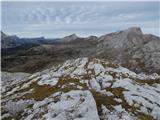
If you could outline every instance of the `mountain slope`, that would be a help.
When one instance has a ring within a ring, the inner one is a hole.
[[[11,36],[6,34],[1,31],[1,49],[5,49],[3,50],[7,49],[6,50],[14,48],[22,46],[24,47],[24,45],[31,44],[39,45],[40,44],[50,44],[54,43],[57,39],[45,39],[44,37],[30,38],[20,38],[15,35]]]
[[[2,79],[2,119],[6,119],[13,118],[25,120],[36,119],[68,120],[89,120],[87,119],[96,120],[117,120],[121,119],[138,120],[156,120],[160,119],[160,113],[159,115],[160,105],[160,99],[159,95],[160,91],[160,77],[156,74],[149,75],[141,74],[137,74],[117,64],[114,64],[102,59],[97,59],[80,58],[73,60],[69,60],[62,64],[56,67],[53,66],[52,68],[25,77],[21,80],[17,81],[10,81],[9,87],[7,82],[3,82],[6,79]]]
[[[19,38],[16,36],[11,36],[4,34],[6,33],[1,32],[1,47],[2,49],[15,47],[20,45],[23,43],[20,43],[24,41],[17,42],[19,41]]]
[[[19,49],[15,50],[15,52],[11,54],[7,54],[7,52],[2,52],[2,70],[9,71],[16,71],[31,72],[31,73],[48,68],[48,66],[54,65],[58,63],[61,63],[69,59],[73,59],[81,57],[98,58],[106,59],[115,63],[121,64],[121,65],[138,73],[143,72],[149,74],[157,72],[156,73],[160,74],[160,38],[156,36],[147,34],[143,34],[142,30],[138,27],[132,27],[125,30],[120,30],[122,31],[115,32],[98,37],[92,36],[85,38],[79,38],[74,34],[65,37],[56,41],[51,44],[44,43],[39,45],[34,45],[29,47],[23,48],[23,46]],[[12,48],[10,51],[14,51]]]
[[[122,64],[122,66],[124,66],[134,71],[139,72],[143,71],[144,72],[150,73],[157,72],[159,73],[160,71],[160,66],[159,68],[160,62],[160,38],[152,35],[144,35],[139,27],[132,27],[125,30],[109,34],[102,36],[98,39],[99,43],[98,44],[98,50],[97,52],[99,57],[102,58],[106,58],[116,62],[117,63]]]

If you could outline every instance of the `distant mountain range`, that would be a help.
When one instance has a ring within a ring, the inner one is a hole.
[[[3,49],[12,48],[20,46],[27,44],[45,44],[50,43],[58,39],[45,39],[44,37],[30,38],[20,38],[15,35],[8,35],[1,31],[1,48]]]
[[[28,39],[23,38],[19,38],[16,36],[9,36],[2,32],[1,31],[2,60],[2,70],[7,71],[20,71],[33,73],[44,69],[49,67],[53,65],[57,65],[69,59],[84,57],[95,58],[101,58],[106,59],[115,63],[117,63],[134,71],[140,73],[138,72],[152,73],[156,72],[160,74],[160,38],[156,36],[149,34],[144,34],[139,27],[132,27],[127,29],[112,33],[101,36],[100,37],[92,36],[85,38],[78,37],[74,34],[65,37],[60,39],[46,39],[42,37],[38,38]]]

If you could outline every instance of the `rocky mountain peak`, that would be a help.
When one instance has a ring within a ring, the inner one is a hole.
[[[124,31],[124,32],[136,35],[142,35],[143,34],[140,27],[131,27],[125,30]]]
[[[63,38],[62,39],[63,42],[69,42],[77,39],[78,38],[76,34],[72,34]]]
[[[17,39],[19,38],[15,35],[9,35],[5,33],[2,31],[1,32],[1,38],[3,39],[7,38],[8,39]]]
[[[1,32],[1,37],[7,36],[2,30]]]
[[[87,38],[87,39],[92,40],[97,40],[99,38],[96,36],[90,36],[88,37]]]
[[[76,38],[77,36],[75,33],[73,34],[71,34],[70,37]]]
[[[103,46],[99,48],[101,49],[102,47],[102,49],[107,48],[111,49],[112,48],[116,49],[120,49],[120,51],[127,48],[131,48],[136,45],[138,45],[138,46],[142,44],[143,44],[144,40],[143,39],[143,34],[140,28],[138,27],[132,27],[130,28],[116,32],[104,35],[99,38],[100,44],[101,45]]]
[[[119,42],[117,41],[125,42],[123,41],[127,42],[128,41],[128,38],[126,37],[131,36],[133,37],[142,36],[143,34],[140,27],[130,27],[130,28],[123,30],[122,30],[115,32],[104,35],[99,38],[99,41],[109,40],[108,39],[113,41],[116,42],[116,41]],[[126,39],[127,41],[125,41]]]

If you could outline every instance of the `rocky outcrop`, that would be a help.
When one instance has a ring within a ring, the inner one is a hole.
[[[76,34],[72,34],[72,35],[67,36],[61,39],[61,42],[70,42],[75,40],[78,39],[77,35]]]
[[[159,97],[160,89],[160,76],[157,74],[148,75],[142,74],[137,74],[117,64],[112,63],[107,61],[103,59],[99,59],[77,58],[79,59],[69,60],[60,65],[56,67],[54,66],[50,68],[40,72],[27,76],[21,80],[14,80],[10,81],[10,84],[2,82],[2,100],[1,98],[2,106],[2,120],[9,119],[27,120],[36,119],[41,119],[64,120],[107,120],[115,120],[124,119],[128,120],[151,119],[160,120],[160,114],[159,112],[160,108],[160,95]]]
[[[8,48],[12,48],[20,45],[22,44],[18,42],[19,38],[16,36],[11,36],[4,34],[6,33],[1,32],[1,48],[3,49]]]
[[[120,49],[124,50],[122,49],[132,48],[134,46],[138,46],[144,43],[143,36],[141,29],[136,27],[132,27],[134,28],[129,28],[126,30],[113,33],[104,35],[105,36],[102,36],[98,39],[99,43],[98,47],[102,49],[109,48],[107,47],[111,48]]]
[[[149,73],[156,72],[160,73],[160,65],[159,67],[160,61],[160,38],[152,35],[147,35],[143,34],[140,28],[136,27],[133,27],[126,30],[113,33],[102,36],[98,39],[99,42],[97,46],[97,52],[99,57],[109,59],[116,62],[117,63],[121,64],[126,67],[137,72],[147,72]]]

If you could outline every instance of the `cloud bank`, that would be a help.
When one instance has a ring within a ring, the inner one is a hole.
[[[16,34],[21,37],[35,37],[39,36],[52,37],[62,37],[70,34],[75,33],[80,36],[99,35],[97,36],[118,30],[127,28],[133,26],[140,26],[145,33],[149,33],[159,35],[159,14],[158,10],[159,10],[158,2],[2,2],[2,30],[7,33],[12,34]]]

